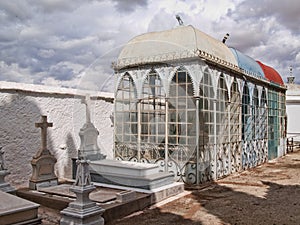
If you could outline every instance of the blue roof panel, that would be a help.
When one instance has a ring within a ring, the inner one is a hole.
[[[238,66],[250,74],[263,78],[265,78],[264,73],[262,69],[258,63],[252,58],[246,55],[235,49],[230,47],[230,49],[235,57],[238,63]]]

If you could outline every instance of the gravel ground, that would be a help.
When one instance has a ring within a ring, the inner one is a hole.
[[[184,196],[164,204],[158,204],[142,211],[137,212],[124,218],[105,224],[108,225],[131,225],[135,224],[142,225],[172,225],[176,224],[185,225],[196,225],[231,224],[242,225],[277,224],[275,225],[291,224],[300,225],[300,151],[298,150],[285,156],[250,170],[231,175],[214,183],[201,186],[194,190],[190,190]],[[60,216],[58,212],[44,207],[40,207],[39,212],[43,220],[43,224],[51,225],[58,224]]]

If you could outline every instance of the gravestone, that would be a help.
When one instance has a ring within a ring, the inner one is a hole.
[[[30,179],[29,184],[29,188],[35,190],[40,188],[38,187],[43,187],[57,185],[58,183],[58,179],[55,174],[54,171],[54,166],[56,162],[56,158],[51,154],[47,147],[47,131],[48,127],[52,127],[53,125],[52,123],[48,123],[47,120],[47,116],[42,116],[42,121],[39,123],[34,124],[37,128],[41,128],[41,133],[42,145],[41,147],[33,158],[31,162],[32,168],[32,176]]]
[[[100,207],[94,202],[90,200],[89,195],[94,189],[95,191],[95,186],[91,184],[91,179],[89,171],[89,165],[86,160],[79,158],[77,162],[77,167],[76,178],[74,186],[69,189],[76,194],[76,200],[70,203],[68,207],[61,211],[62,217],[60,221],[60,225],[68,225],[72,224],[81,225],[104,225],[104,220],[102,216],[104,210]]]
[[[79,149],[79,153],[80,157],[82,157],[88,160],[101,160],[106,158],[106,156],[102,154],[100,148],[98,147],[97,140],[99,133],[91,121],[90,108],[90,97],[88,94],[85,99],[82,99],[82,103],[86,105],[86,122],[82,128],[80,130],[79,134],[81,141],[81,143]]]
[[[0,191],[6,192],[9,193],[14,194],[16,190],[12,187],[11,186],[9,183],[5,182],[5,176],[9,175],[10,174],[6,168],[5,166],[4,157],[4,151],[1,146],[0,149]]]

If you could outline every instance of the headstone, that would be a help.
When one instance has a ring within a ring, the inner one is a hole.
[[[91,121],[90,108],[90,97],[88,94],[85,99],[82,99],[82,103],[86,105],[86,122],[82,128],[80,130],[79,134],[81,141],[80,148],[79,146],[79,151],[80,157],[82,157],[88,160],[101,160],[106,158],[106,156],[102,154],[100,148],[98,147],[97,140],[99,133]]]
[[[94,189],[95,191],[95,186],[91,184],[91,179],[89,171],[89,165],[86,160],[78,158],[77,164],[78,162],[77,168],[76,179],[73,187],[69,189],[76,194],[76,200],[70,203],[68,207],[61,211],[62,217],[60,221],[60,225],[67,225],[71,224],[82,225],[104,225],[104,220],[102,216],[104,210],[100,207],[94,202],[90,200],[89,195]]]
[[[9,173],[5,166],[4,157],[4,151],[1,146],[0,149],[0,191],[1,191],[9,193],[14,194],[16,190],[12,187],[11,186],[9,183],[5,182],[5,176],[6,176],[11,173]]]
[[[36,123],[35,126],[39,128],[41,128],[41,133],[42,145],[41,147],[33,158],[31,162],[32,167],[33,171],[32,172],[32,176],[30,179],[29,184],[29,188],[35,190],[40,188],[38,187],[43,187],[57,185],[58,183],[58,179],[55,174],[54,171],[54,167],[57,160],[56,159],[50,152],[47,147],[47,128],[53,126],[53,124],[47,122],[47,116],[42,116],[42,120],[40,123]]]

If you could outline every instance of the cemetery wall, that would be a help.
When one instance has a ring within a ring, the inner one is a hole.
[[[296,84],[287,84],[286,100],[287,120],[287,136],[288,138],[293,137],[294,141],[300,142],[300,119],[299,115],[300,107],[300,85]]]
[[[5,179],[16,187],[28,185],[28,181],[31,175],[32,168],[30,163],[32,158],[39,149],[41,145],[41,129],[35,127],[35,123],[41,121],[41,115],[47,115],[48,121],[53,123],[53,127],[48,128],[48,148],[57,159],[56,168],[56,172],[59,177],[71,178],[72,158],[77,156],[77,150],[80,144],[79,132],[86,120],[86,110],[85,105],[81,103],[81,99],[88,93],[91,97],[91,119],[95,126],[99,130],[98,144],[103,154],[107,155],[107,158],[112,158],[113,134],[112,122],[110,116],[113,111],[113,93],[108,93],[81,91],[74,89],[61,88],[38,85],[13,83],[0,81],[0,120],[1,124],[0,133],[0,145],[5,152],[4,156],[6,165],[11,174]]]

